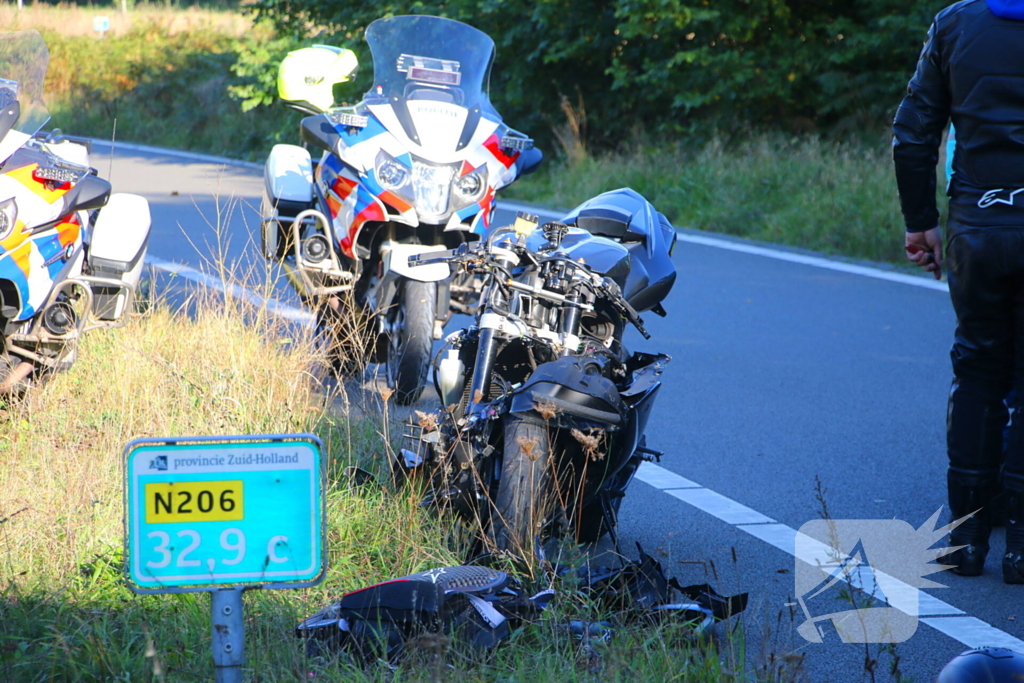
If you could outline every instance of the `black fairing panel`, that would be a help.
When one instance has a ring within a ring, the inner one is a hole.
[[[623,289],[629,277],[631,266],[630,252],[620,244],[612,240],[591,234],[581,230],[573,230],[562,239],[562,247],[573,260],[581,260],[597,272],[614,280]]]
[[[317,115],[302,119],[300,128],[300,132],[302,140],[332,154],[336,152],[340,136],[335,127],[325,115]]]
[[[657,211],[644,197],[627,187],[599,195],[581,204],[563,218],[561,222],[589,232],[593,235],[614,240],[624,245],[631,257],[625,282],[620,284],[627,300],[638,311],[648,311],[665,299],[674,284],[676,271],[669,252],[676,239],[675,231],[665,216]]]
[[[600,374],[588,373],[588,360],[569,356],[539,365],[524,385],[516,390],[512,397],[510,412],[521,413],[533,411],[538,401],[549,401],[557,407],[559,421],[564,417],[606,423],[611,428],[620,424],[626,408],[614,383]]]

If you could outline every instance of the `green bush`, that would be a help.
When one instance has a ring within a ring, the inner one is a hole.
[[[317,39],[357,50],[365,66],[369,64],[363,33],[368,23],[381,16],[410,13],[434,14],[462,20],[488,33],[497,43],[497,58],[492,80],[492,98],[511,124],[542,138],[554,122],[561,122],[563,97],[585,104],[589,137],[598,146],[615,147],[639,127],[648,133],[682,132],[711,118],[720,127],[731,121],[808,131],[841,123],[860,127],[890,117],[911,74],[931,18],[946,0],[865,0],[855,3],[826,0],[624,0],[391,0],[383,3],[323,2],[316,0],[256,0],[254,11],[285,35],[308,39],[310,26],[322,27]],[[365,69],[360,87],[368,86],[370,70]]]

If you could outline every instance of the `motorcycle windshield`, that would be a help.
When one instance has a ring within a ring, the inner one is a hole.
[[[20,106],[20,115],[12,129],[28,135],[34,135],[46,124],[50,117],[43,98],[44,83],[49,59],[49,52],[45,41],[37,30],[0,33],[0,109],[16,100]],[[6,134],[7,130],[0,129],[0,139]]]
[[[490,71],[495,51],[494,42],[485,33],[460,22],[439,17],[414,15],[383,18],[370,23],[366,31],[366,39],[371,51],[374,70],[374,85],[366,100],[385,99],[392,101],[430,100],[448,103],[471,109],[479,105],[480,109],[494,112],[488,94]]]

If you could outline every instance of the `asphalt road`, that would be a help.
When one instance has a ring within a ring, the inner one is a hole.
[[[948,296],[941,291],[686,241],[675,250],[679,279],[665,305],[669,317],[644,316],[653,339],[630,338],[632,349],[665,352],[673,357],[648,430],[648,446],[666,452],[660,466],[756,512],[752,519],[728,522],[715,516],[716,503],[672,484],[670,494],[639,480],[632,485],[621,512],[622,547],[629,550],[637,540],[685,584],[711,581],[723,593],[748,592],[752,603],[742,617],[748,666],[774,658],[800,662],[806,681],[890,681],[893,654],[876,645],[844,644],[834,632],[821,643],[810,643],[795,631],[805,617],[794,602],[798,561],[790,553],[764,540],[772,529],[797,529],[827,512],[834,519],[905,521],[917,529],[945,502],[944,415],[950,376],[948,355],[954,320]],[[225,261],[260,280],[268,275],[255,247],[262,182],[259,167],[211,163],[120,147],[111,165],[114,190],[141,193],[150,199],[154,221],[149,253],[158,263],[174,262],[201,270],[220,246]],[[996,530],[985,576],[969,580],[945,572],[929,577],[949,587],[927,591],[948,606],[929,614],[962,613],[921,623],[912,637],[894,647],[902,674],[919,683],[932,681],[945,662],[968,647],[1003,633],[1008,638],[1024,638],[1024,590],[1003,585],[999,571],[1003,532]],[[108,168],[105,146],[96,146],[92,163],[106,175]],[[873,678],[865,669],[865,654],[880,659]],[[280,284],[273,295],[287,303],[295,300]]]

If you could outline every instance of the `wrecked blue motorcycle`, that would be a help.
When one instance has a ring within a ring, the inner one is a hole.
[[[523,557],[536,554],[547,540],[571,534],[580,542],[594,542],[609,531],[617,545],[615,532],[620,501],[642,462],[661,456],[646,446],[645,431],[668,356],[628,352],[622,338],[630,325],[649,338],[639,312],[666,313],[661,305],[677,277],[671,254],[677,236],[666,218],[638,193],[624,188],[592,198],[558,221],[539,226],[536,217],[520,214],[513,226],[494,230],[485,240],[441,254],[412,255],[409,266],[442,262],[485,281],[474,325],[448,336],[434,363],[436,388],[444,408],[408,421],[399,467],[429,477],[429,499],[480,525],[482,536],[496,549]]]

